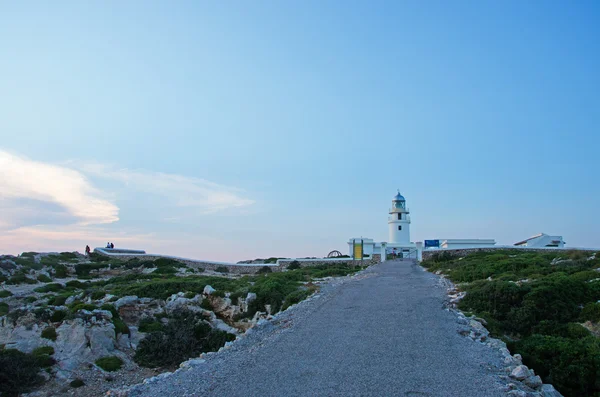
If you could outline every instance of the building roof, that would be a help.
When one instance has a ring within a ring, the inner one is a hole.
[[[544,233],[540,233],[538,234],[533,236],[522,241],[518,242],[514,244],[515,246],[518,245],[522,245],[533,239],[540,237],[544,235]]]
[[[405,201],[405,198],[401,195],[399,191],[398,191],[397,195],[394,197],[394,201]]]

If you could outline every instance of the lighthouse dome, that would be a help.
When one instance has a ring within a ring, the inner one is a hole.
[[[394,197],[394,201],[405,201],[405,198],[398,192],[396,196]]]

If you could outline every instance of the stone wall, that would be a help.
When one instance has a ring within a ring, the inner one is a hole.
[[[516,247],[512,248],[508,247],[488,247],[484,248],[472,248],[452,249],[430,250],[423,250],[423,260],[429,259],[436,254],[442,253],[446,252],[459,257],[463,257],[470,253],[477,252],[492,252],[500,250],[509,250],[520,251],[537,252],[550,253],[558,251],[567,251],[576,250],[594,252],[600,252],[600,249],[591,249],[557,248],[520,248]]]
[[[147,254],[128,254],[110,253],[103,250],[96,249],[95,252],[104,255],[125,261],[136,258],[142,260],[148,260],[153,261],[160,258],[166,258],[175,260],[191,268],[197,269],[201,268],[205,270],[214,271],[218,268],[223,267],[227,268],[229,273],[236,274],[256,274],[262,267],[267,266],[274,272],[281,271],[289,266],[292,261],[298,261],[302,267],[339,264],[352,265],[357,264],[351,259],[337,259],[333,258],[323,259],[279,259],[276,264],[235,264],[219,262],[202,261],[176,257]],[[363,260],[363,265],[371,265],[381,262],[380,254],[375,254],[370,257]]]

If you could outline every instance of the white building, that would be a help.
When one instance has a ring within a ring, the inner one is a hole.
[[[363,247],[363,253],[368,255],[377,254],[381,254],[382,260],[386,259],[387,254],[395,253],[398,256],[410,258],[421,259],[422,247],[422,243],[414,243],[410,241],[410,212],[406,205],[406,199],[398,192],[392,201],[392,206],[388,212],[388,234],[389,242],[374,242],[373,239],[363,238],[353,238],[348,241],[349,251],[349,255],[353,256],[353,245],[362,241]]]
[[[425,240],[425,248],[440,249],[438,248],[449,249],[464,249],[479,248],[494,247],[497,242],[493,239],[438,239],[434,240]]]
[[[519,247],[536,248],[552,247],[557,248],[563,248],[565,244],[562,236],[551,236],[544,233],[540,233],[525,240],[515,243],[514,245]]]

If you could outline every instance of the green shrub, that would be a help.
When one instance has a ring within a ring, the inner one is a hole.
[[[117,309],[113,305],[106,303],[107,304],[103,304],[100,308],[103,310],[106,310],[111,312],[113,316],[113,318],[120,318],[120,316]]]
[[[90,272],[95,271],[105,268],[109,268],[109,265],[105,263],[94,263],[92,264],[79,264],[75,265],[75,271],[77,275],[78,278],[85,278],[90,277]]]
[[[44,338],[54,341],[56,341],[57,337],[56,331],[54,327],[46,327],[41,333],[41,337]]]
[[[61,306],[65,304],[68,297],[63,295],[57,295],[48,299],[48,305],[59,306]]]
[[[591,302],[586,304],[582,310],[580,317],[582,321],[591,321],[596,323],[600,322],[600,303],[596,302]]]
[[[0,352],[0,391],[3,396],[14,396],[31,391],[35,387],[43,383],[43,378],[38,375],[41,368],[38,360],[34,355],[26,354],[14,349],[2,349]]]
[[[113,317],[112,321],[114,326],[115,326],[115,334],[121,334],[130,335],[130,330],[129,328],[121,318]]]
[[[52,292],[58,292],[64,289],[64,288],[61,284],[57,283],[53,283],[51,284],[47,284],[41,287],[35,288],[34,291],[37,292],[41,293]]]
[[[163,328],[163,326],[161,322],[151,318],[146,317],[140,320],[138,330],[145,333],[161,331]]]
[[[215,270],[216,272],[223,273],[229,273],[229,269],[227,267],[223,266],[218,266]]]
[[[66,283],[66,287],[82,289],[86,288],[89,284],[89,282],[85,283],[78,280],[71,280]]]
[[[102,290],[94,290],[90,295],[91,299],[94,300],[98,300],[103,298],[106,294],[106,292]]]
[[[11,277],[8,279],[6,283],[12,285],[16,285],[25,283],[26,284],[35,284],[38,282],[37,281],[25,276],[24,274],[20,273],[19,274],[15,274]]]
[[[213,309],[211,302],[206,298],[205,298],[201,301],[200,306],[201,308],[205,310],[212,311]]]
[[[301,267],[301,265],[299,261],[293,260],[287,267],[288,270],[293,270],[300,269]]]
[[[66,318],[67,314],[66,312],[61,310],[56,310],[58,311],[53,312],[50,318],[50,321],[55,322],[60,322],[64,320]]]
[[[31,296],[26,298],[23,300],[27,303],[33,303],[37,301],[39,299],[34,296]]]
[[[54,266],[54,277],[59,278],[66,278],[68,275],[68,270],[66,266],[61,264]]]
[[[183,361],[193,357],[197,357],[201,352],[215,351],[224,345],[226,341],[235,339],[235,336],[212,328],[208,325],[202,322],[196,314],[187,312],[179,312],[174,315],[161,331],[149,333],[140,343],[136,352],[134,359],[139,365],[149,367],[174,367]]]
[[[72,313],[76,313],[81,310],[93,311],[93,310],[97,309],[97,306],[93,304],[89,304],[77,302],[73,303],[69,307]]]
[[[76,379],[70,382],[70,386],[74,388],[78,388],[84,386],[85,384],[83,380],[79,378],[76,378]]]
[[[271,267],[267,266],[262,266],[257,272],[257,273],[262,274],[267,273],[271,273],[272,271]]]
[[[37,280],[44,283],[48,283],[52,281],[53,280],[49,277],[43,274],[39,274],[41,275],[38,275]]]
[[[13,295],[10,291],[6,290],[0,290],[0,298],[4,298],[9,297]]]
[[[96,360],[95,364],[99,367],[106,371],[111,372],[117,371],[122,368],[123,363],[122,359],[116,356],[107,356]]]
[[[0,316],[3,316],[9,313],[9,307],[7,303],[1,302],[0,303]]]
[[[288,308],[288,307],[292,305],[300,302],[308,297],[311,293],[311,291],[307,290],[297,290],[287,295],[285,298],[282,309],[284,310]]]
[[[53,355],[54,353],[54,348],[50,346],[41,346],[43,347],[39,347],[33,350],[32,354],[35,356],[44,355]]]
[[[184,294],[184,298],[189,299],[193,299],[196,295],[196,293],[189,291],[188,291]]]

